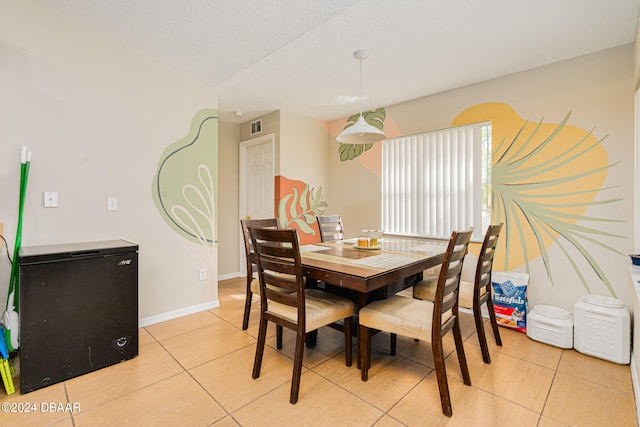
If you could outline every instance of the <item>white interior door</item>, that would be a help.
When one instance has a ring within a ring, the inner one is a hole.
[[[239,210],[241,219],[258,219],[271,218],[275,217],[274,206],[274,177],[275,173],[274,156],[274,135],[270,134],[240,143],[240,198],[240,205]],[[240,256],[241,276],[244,276],[245,255],[243,237],[240,229]]]

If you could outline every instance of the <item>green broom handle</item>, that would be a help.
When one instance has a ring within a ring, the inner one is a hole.
[[[19,214],[18,232],[17,239],[18,245],[17,249],[14,253],[14,262],[18,263],[18,253],[21,246],[23,217],[25,200],[26,200],[26,194],[31,157],[31,151],[28,151],[27,156],[27,160],[24,166],[24,174],[23,179],[21,182],[21,190]],[[14,308],[17,313],[19,310],[19,270],[16,265],[15,279]]]
[[[24,206],[31,153],[26,151],[26,147],[22,147],[21,154],[21,166],[20,189],[18,223],[14,248],[14,257],[12,261],[12,267],[8,294],[15,290],[14,295],[14,308],[17,313],[19,305],[18,296],[19,277],[18,270],[18,253],[21,246],[22,224],[22,219],[24,210]],[[8,298],[6,308],[8,311],[9,305],[9,299]]]

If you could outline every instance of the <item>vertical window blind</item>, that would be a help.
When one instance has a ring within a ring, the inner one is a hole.
[[[482,239],[486,222],[488,227],[488,215],[483,215],[483,185],[487,185],[487,172],[483,175],[483,160],[487,158],[486,136],[490,134],[490,122],[439,130],[415,135],[388,139],[383,142],[382,169],[382,223],[384,231],[390,233],[449,239],[452,230],[463,230],[474,226],[474,238]],[[483,147],[483,134],[486,142]]]

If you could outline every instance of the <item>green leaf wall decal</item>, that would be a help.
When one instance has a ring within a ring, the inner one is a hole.
[[[285,228],[289,228],[292,224],[296,224],[302,233],[316,235],[315,230],[310,225],[316,223],[316,216],[324,214],[327,203],[322,200],[322,188],[320,187],[314,192],[314,188],[310,189],[308,183],[299,195],[297,188],[293,187],[293,194],[288,194],[281,198],[278,204],[278,213],[279,221]]]
[[[365,144],[346,144],[340,143],[338,148],[340,160],[342,162],[354,159],[373,147],[373,143]],[[383,129],[384,121],[386,117],[386,112],[384,108],[380,108],[372,111],[363,112],[362,114],[367,123],[381,130]],[[354,124],[360,116],[360,113],[352,115],[348,119],[344,129],[346,129]]]

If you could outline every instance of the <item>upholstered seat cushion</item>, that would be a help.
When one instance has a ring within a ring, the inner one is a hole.
[[[430,301],[434,301],[437,286],[438,278],[437,276],[429,276],[415,284],[413,287],[413,297],[421,300]]]
[[[459,297],[459,306],[464,308],[473,309],[473,301],[474,283],[460,280]],[[484,294],[485,290],[484,288],[480,288],[481,295]]]
[[[250,283],[250,288],[252,292],[258,295],[261,293],[259,279],[257,278],[253,278],[251,284]],[[290,293],[291,291],[284,289],[278,288],[270,285],[266,285],[270,288],[285,293]],[[275,272],[271,272],[271,274],[275,275],[279,275],[285,277],[295,277],[296,276],[292,276],[279,273]]]
[[[354,312],[354,303],[345,298],[315,289],[305,290],[306,310],[306,323],[305,332],[309,332],[343,319],[352,316]],[[292,321],[297,321],[297,308],[272,301],[268,305],[270,313],[286,318]]]
[[[253,278],[250,285],[250,288],[252,292],[259,295],[260,293],[260,286],[259,279],[257,278]]]
[[[437,284],[437,277],[429,277],[415,284],[413,288],[413,297],[421,300],[434,301]],[[462,281],[461,279],[459,290],[459,306],[470,309],[473,309],[473,295],[474,285],[472,282]],[[481,290],[481,296],[486,291],[483,287]]]
[[[359,324],[369,328],[382,330],[399,335],[415,338],[424,341],[430,342],[431,340],[433,309],[434,305],[431,301],[427,301],[394,295],[389,298],[373,302],[360,309],[359,314]],[[451,317],[451,311],[443,314],[443,322],[447,320]]]

